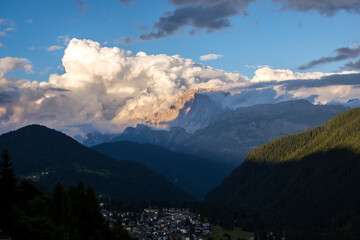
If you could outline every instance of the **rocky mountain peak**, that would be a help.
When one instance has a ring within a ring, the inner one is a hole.
[[[200,94],[203,93],[212,92],[218,90],[211,88],[200,88],[198,89],[192,89],[188,90],[174,103],[166,111],[154,113],[151,117],[145,117],[144,123],[157,127],[164,128],[170,128],[174,126],[178,126],[185,127],[187,131],[192,132],[198,129],[198,128],[206,126],[209,122],[204,120],[201,116],[200,112],[204,111],[209,112],[210,109],[209,106],[213,109],[214,113],[209,115],[211,119],[215,113],[218,114],[221,110],[221,106],[213,101],[207,96]],[[187,127],[189,119],[190,117],[192,120],[191,126]],[[199,124],[199,121],[204,122]],[[214,108],[214,104],[216,107]]]

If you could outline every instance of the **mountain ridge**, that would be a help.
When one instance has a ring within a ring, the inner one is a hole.
[[[280,137],[296,133],[321,125],[336,115],[350,109],[340,105],[314,105],[305,100],[293,100],[272,104],[260,104],[249,107],[241,107],[234,110],[227,110],[213,119],[206,127],[199,129],[192,134],[180,127],[173,127],[169,130],[154,129],[146,125],[138,124],[136,128],[130,127],[126,128],[122,134],[107,140],[112,142],[121,141],[131,141],[141,143],[149,143],[165,147],[174,151],[186,153],[215,161],[226,162],[235,165],[241,163],[246,156],[248,152],[261,145]],[[89,138],[85,144],[91,142]]]
[[[52,188],[58,181],[65,185],[76,185],[80,181],[92,185],[98,193],[104,194],[126,200],[166,200],[173,201],[192,200],[192,197],[174,185],[166,178],[137,163],[129,161],[118,161],[86,147],[82,145],[70,137],[58,131],[39,125],[30,125],[4,134],[0,136],[0,150],[7,148],[11,156],[16,170],[20,177],[24,177],[34,179],[34,175],[45,188]]]

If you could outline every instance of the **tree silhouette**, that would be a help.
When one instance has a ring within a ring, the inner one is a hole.
[[[1,214],[0,223],[0,229],[5,233],[11,231],[11,223],[14,217],[13,209],[13,205],[16,199],[17,186],[16,185],[16,176],[13,165],[10,161],[11,159],[7,149],[4,149],[2,155],[1,153],[0,170],[0,210]]]

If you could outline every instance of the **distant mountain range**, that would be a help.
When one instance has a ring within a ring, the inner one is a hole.
[[[275,225],[280,225],[289,229],[317,232],[327,231],[333,234],[340,234],[338,239],[357,239],[355,238],[345,238],[344,234],[348,232],[358,232],[360,207],[360,108],[355,108],[335,117],[322,126],[305,131],[295,135],[282,137],[255,149],[248,154],[244,162],[228,177],[224,180],[220,186],[212,191],[206,196],[205,201],[223,205],[234,206],[249,210],[255,210],[261,212],[263,216]],[[307,119],[299,119],[303,122]]]
[[[125,141],[121,141],[113,143],[104,143],[91,148],[118,160],[125,159],[133,160],[165,176],[169,179],[176,185],[198,199],[202,199],[210,190],[219,185],[224,178],[233,170],[233,165],[224,164],[197,157],[187,154],[174,152],[159,146],[148,144],[141,144]]]
[[[65,185],[77,185],[81,180],[86,185],[91,184],[98,194],[103,194],[123,200],[131,200],[135,201],[146,200],[184,201],[193,200],[190,195],[176,186],[169,180],[160,174],[153,171],[144,166],[133,161],[118,161],[86,147],[62,133],[39,125],[31,125],[12,132],[7,133],[0,136],[0,152],[6,147],[10,154],[18,176],[33,180],[46,189],[52,189],[55,184],[59,182]]]
[[[179,150],[188,153],[219,161],[233,162],[238,163],[242,162],[248,152],[255,148],[280,137],[296,133],[321,125],[336,115],[350,109],[340,105],[314,105],[305,100],[295,100],[272,104],[261,104],[249,107],[241,107],[223,114],[217,118],[208,126],[199,130],[190,137]]]
[[[208,125],[198,130],[191,134],[181,127],[173,127],[169,131],[165,130],[154,129],[145,125],[139,125],[135,128],[131,127],[126,128],[123,133],[117,136],[113,135],[100,135],[102,134],[89,135],[82,143],[88,146],[103,142],[130,141],[141,143],[149,143],[165,147],[175,151],[187,153],[217,161],[230,163],[235,166],[242,162],[247,153],[257,147],[270,141],[280,137],[296,133],[321,125],[336,115],[350,109],[341,105],[314,105],[305,100],[295,100],[272,104],[262,104],[249,107],[241,107],[234,110],[228,109],[222,111],[216,110],[217,114],[211,112],[211,117],[207,119]],[[202,112],[198,113],[194,110],[190,118],[196,123],[196,116],[200,116],[207,113]],[[195,93],[193,101],[195,100],[200,93]],[[198,108],[191,107],[191,109],[198,109]]]

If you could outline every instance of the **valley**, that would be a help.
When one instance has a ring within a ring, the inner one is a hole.
[[[8,152],[17,176],[47,194],[60,183],[70,190],[77,184],[81,192],[82,184],[92,186],[99,199],[100,213],[110,228],[117,226],[127,236],[142,239],[192,239],[207,240],[264,238],[279,239],[313,238],[335,239],[339,236],[350,236],[357,233],[357,219],[359,208],[360,194],[356,187],[360,182],[359,174],[360,147],[359,142],[360,108],[348,109],[338,105],[315,106],[306,101],[299,100],[267,105],[260,105],[228,111],[215,118],[209,125],[190,134],[180,127],[173,127],[170,131],[153,129],[144,125],[126,129],[123,134],[115,136],[111,141],[88,148],[61,132],[39,125],[31,125],[0,135],[0,152]],[[239,159],[237,164],[225,154],[220,154],[219,149],[224,147]],[[170,150],[171,143],[183,150]],[[242,161],[242,152],[250,151]],[[106,209],[103,205],[102,199],[106,199]],[[197,152],[193,156],[186,152]],[[205,146],[201,152],[199,146]],[[191,151],[187,146],[193,146]]]

